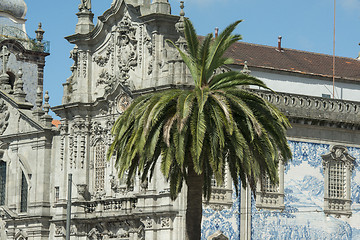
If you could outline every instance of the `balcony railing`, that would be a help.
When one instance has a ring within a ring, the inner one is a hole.
[[[15,27],[7,26],[0,26],[0,41],[6,39],[14,39],[20,42],[22,42],[26,49],[34,51],[49,53],[50,51],[50,43],[49,41],[45,41],[39,42],[35,39],[31,38],[23,31],[22,30]]]
[[[267,91],[253,90],[255,92],[260,96],[276,106],[288,117],[290,118],[292,122],[314,125],[334,126],[342,128],[353,129],[360,129],[360,102],[349,101],[345,100],[333,99],[285,93],[276,93]]]

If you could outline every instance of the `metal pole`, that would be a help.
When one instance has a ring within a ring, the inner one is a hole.
[[[71,201],[72,183],[72,173],[68,174],[68,193],[67,210],[66,227],[66,240],[70,240],[70,232],[71,214]]]

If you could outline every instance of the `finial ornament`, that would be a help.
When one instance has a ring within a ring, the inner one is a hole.
[[[180,12],[180,16],[183,17],[185,16],[185,13],[183,9],[184,9],[184,1],[180,1],[180,10],[181,8]]]
[[[47,90],[45,93],[45,94],[44,98],[45,102],[43,106],[45,113],[48,114],[50,108],[49,99],[50,98]]]
[[[36,102],[36,106],[38,110],[41,110],[42,106],[42,92],[39,86],[37,89],[37,91],[36,96],[37,94]]]
[[[43,36],[45,32],[42,28],[42,24],[41,21],[38,25],[38,29],[35,31],[36,35],[36,38],[39,43],[41,43],[43,39]]]
[[[184,9],[184,1],[180,1],[180,16],[179,20],[175,25],[176,29],[179,34],[180,35],[178,41],[177,39],[176,43],[179,47],[184,48],[186,44],[185,35],[185,17],[184,19],[185,14]]]
[[[16,99],[20,102],[25,102],[26,93],[23,91],[23,87],[24,83],[22,79],[23,74],[22,69],[23,68],[19,68],[19,70],[17,74],[18,78],[15,83],[15,88],[14,95]]]
[[[23,68],[19,68],[19,70],[17,74],[18,76],[18,80],[16,81],[15,88],[15,92],[22,92],[23,90],[23,85],[24,83],[22,79],[23,74],[22,69]]]

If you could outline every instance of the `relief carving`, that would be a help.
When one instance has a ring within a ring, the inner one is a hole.
[[[7,128],[9,123],[8,122],[10,115],[10,113],[8,109],[8,106],[6,105],[4,100],[0,99],[0,135],[2,135],[5,131]]]
[[[160,221],[161,228],[170,228],[171,226],[171,221],[170,217],[162,217],[161,216]]]
[[[82,53],[83,57],[82,55],[83,69],[83,77],[86,78],[87,76],[87,58],[88,60],[87,56],[87,52],[84,52]]]
[[[100,72],[96,85],[98,86],[102,84],[106,85],[105,86],[105,91],[108,92],[111,90],[113,82],[114,82],[114,76],[109,73],[109,72],[104,69]]]
[[[111,43],[106,49],[105,55],[95,56],[94,55],[93,60],[98,66],[102,67],[105,67],[108,62],[109,62],[111,54],[114,52],[114,47]]]
[[[149,56],[150,56],[148,63],[148,75],[150,75],[152,73],[153,69],[153,61],[155,49],[155,45],[153,41],[154,41],[154,32],[152,37],[146,36],[145,41],[144,39],[145,45],[146,49],[147,48]]]
[[[66,234],[66,230],[64,226],[56,226],[55,232],[55,236],[65,236]]]
[[[137,45],[138,41],[136,38],[136,29],[133,25],[128,15],[125,15],[122,21],[119,23],[117,31],[120,33],[117,39],[116,45],[119,46],[118,53],[118,61],[120,73],[120,78],[122,82],[126,82],[130,77],[129,72],[134,69],[137,65],[138,54],[137,53]]]

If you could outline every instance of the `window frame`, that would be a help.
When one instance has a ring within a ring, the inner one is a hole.
[[[281,211],[285,209],[284,198],[284,172],[285,168],[284,163],[282,156],[279,155],[279,164],[278,168],[279,184],[276,186],[270,183],[268,183],[269,179],[267,175],[262,177],[264,178],[257,182],[256,193],[256,207],[259,209],[275,210],[279,210]],[[265,188],[264,187],[265,184],[271,186],[266,188],[271,188],[270,192]],[[276,191],[273,189],[277,189]]]
[[[351,204],[352,204],[351,197],[351,181],[355,158],[348,154],[348,150],[345,146],[339,145],[330,146],[330,152],[321,156],[323,160],[324,180],[324,212],[327,216],[333,214],[339,217],[343,215],[350,217],[352,215]],[[343,189],[343,195],[342,197],[338,195],[334,196],[330,196],[331,190],[335,190],[338,188],[335,186],[331,187],[331,183],[336,183],[338,179],[332,180],[332,173],[339,173],[339,170],[333,170],[334,165],[337,167],[340,161],[343,169],[343,182],[346,186],[340,186],[341,189]]]
[[[24,171],[22,171],[21,180],[20,197],[20,213],[26,213],[28,209],[28,200],[29,188],[29,184],[28,180],[25,175]]]
[[[94,186],[93,188],[95,193],[101,193],[105,191],[106,185],[105,187],[106,177],[106,149],[107,147],[104,140],[100,139],[95,143],[94,148],[94,162],[93,160],[94,168],[93,166],[94,174]],[[102,154],[102,167],[99,167],[99,163],[100,159],[98,157],[98,152],[99,150]],[[99,169],[103,172],[102,180],[99,180],[98,177]],[[98,148],[102,148],[103,151],[102,151]],[[102,187],[100,186],[98,185],[102,185]]]

